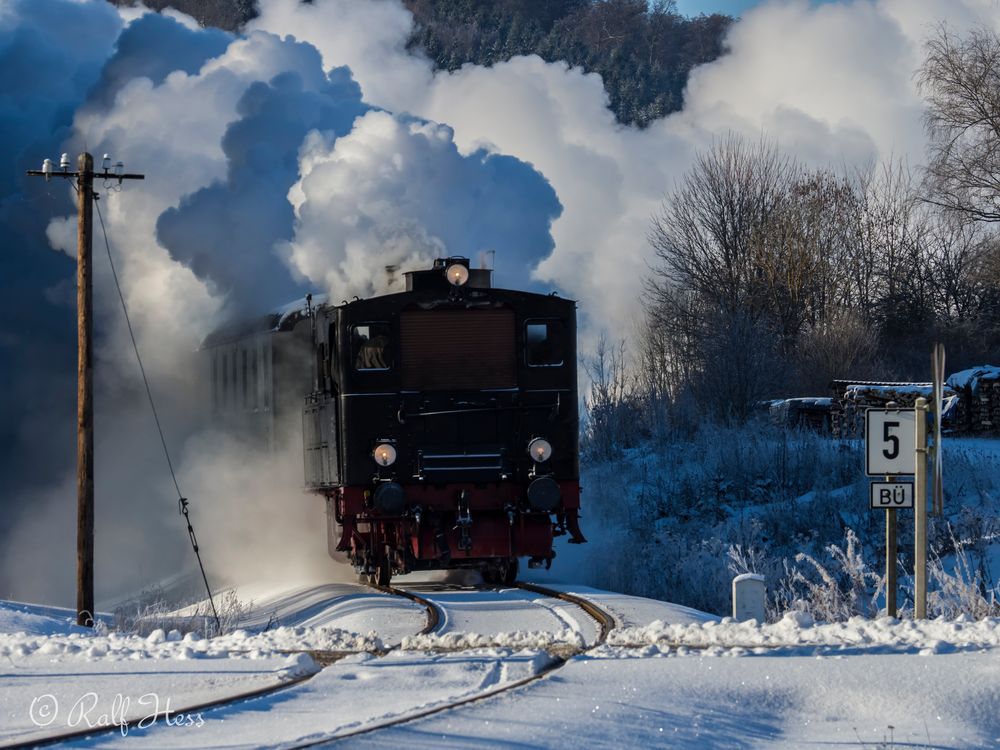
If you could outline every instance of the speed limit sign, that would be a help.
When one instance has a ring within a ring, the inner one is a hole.
[[[916,459],[915,414],[914,410],[881,409],[871,408],[866,410],[866,476],[887,476],[910,475],[915,473]]]

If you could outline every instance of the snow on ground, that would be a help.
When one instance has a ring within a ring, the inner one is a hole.
[[[846,622],[813,624],[811,616],[793,611],[777,623],[760,625],[753,621],[740,623],[726,617],[719,623],[711,620],[698,624],[669,624],[658,621],[643,627],[622,628],[612,631],[607,644],[614,646],[635,646],[665,644],[669,647],[778,648],[816,647],[821,646],[908,651],[918,651],[923,654],[940,653],[961,649],[981,649],[1000,646],[1000,619],[994,618],[972,621],[962,616],[950,622],[942,619],[919,621],[884,618],[873,620],[855,617]]]
[[[544,650],[563,640],[579,646],[593,642],[584,615],[569,605],[516,589],[466,590],[409,582],[442,608],[446,623],[432,636],[417,638],[423,611],[384,605],[381,594],[359,600],[358,586],[257,590],[247,629],[213,639],[156,631],[149,637],[89,633],[74,626],[67,611],[0,602],[0,745],[81,726],[82,716],[115,724],[122,715],[143,716],[170,701],[172,711],[313,674],[270,694],[144,727],[78,740],[74,747],[123,747],[125,742],[159,748],[248,748],[327,739],[449,704],[459,698],[485,695],[551,667],[553,660]],[[619,624],[606,645],[579,656],[535,681],[474,703],[342,741],[347,747],[574,747],[783,748],[876,746],[892,729],[896,746],[972,748],[1000,746],[1000,619],[910,621],[853,619],[845,623],[817,624],[796,613],[775,624],[737,623],[671,604],[568,585],[614,614]],[[381,656],[355,652],[320,671],[309,655],[280,653],[285,648],[356,650],[379,648],[383,632],[401,633],[400,616],[412,626],[402,648]],[[374,632],[365,636],[333,626],[353,616]],[[286,623],[260,632],[256,620]],[[524,630],[524,622],[542,622],[537,631]],[[441,654],[442,646],[468,649]]]
[[[381,592],[359,584],[331,583],[292,587],[271,583],[267,584],[242,585],[235,588],[235,594],[242,601],[252,605],[252,610],[239,624],[249,629],[259,629],[270,625],[311,627],[333,627],[356,633],[377,632],[380,639],[387,645],[397,645],[405,636],[418,632],[427,623],[424,607],[404,598]]]
[[[396,651],[380,658],[365,654],[348,657],[331,665],[315,677],[279,693],[200,713],[201,726],[169,726],[162,721],[129,737],[109,734],[75,743],[70,747],[107,748],[132,747],[141,732],[142,747],[169,748],[209,747],[216,748],[264,748],[313,741],[445,704],[462,697],[480,694],[535,674],[549,663],[549,657],[542,653],[491,650],[433,655]]]
[[[92,633],[90,629],[76,626],[76,611],[64,608],[13,602],[0,601],[0,633],[20,633],[39,636],[70,633],[87,634]]]
[[[486,634],[459,632],[451,632],[440,635],[435,634],[410,636],[403,639],[402,648],[409,650],[425,650],[429,651],[492,648],[525,649],[543,650],[558,646],[569,646],[582,649],[588,645],[580,634],[571,630],[557,631],[511,631]]]
[[[895,748],[986,748],[1000,744],[1000,656],[994,651],[933,656],[857,654],[835,658],[796,655],[725,658],[710,654],[664,656],[628,650],[602,658],[574,657],[566,667],[516,691],[458,709],[338,743],[337,748],[490,748],[499,747],[592,748],[657,747],[707,749],[874,747],[894,725]]]
[[[657,621],[679,625],[694,624],[720,620],[716,616],[685,606],[662,601],[601,590],[593,587],[560,583],[543,582],[545,586],[556,590],[578,595],[598,605],[614,617],[620,627],[638,627]]]
[[[0,658],[0,748],[9,743],[37,740],[45,736],[103,724],[115,726],[126,720],[139,720],[151,714],[168,709],[174,711],[258,689],[278,685],[319,670],[314,661],[305,655],[232,658],[177,658],[110,660],[102,658],[81,658],[66,660],[50,653],[37,653],[28,658],[14,654]]]
[[[591,643],[596,640],[597,628],[593,620],[575,605],[523,589],[500,587],[493,589],[414,584],[407,586],[408,590],[432,599],[438,606],[441,613],[441,620],[435,634],[492,634],[534,631]]]

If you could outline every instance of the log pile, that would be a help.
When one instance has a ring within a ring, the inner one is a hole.
[[[865,410],[869,408],[887,408],[891,402],[898,408],[913,408],[917,397],[932,398],[932,383],[877,382],[871,381],[860,382],[841,380],[835,380],[830,385],[835,394],[836,404],[831,414],[831,430],[834,436],[845,438],[863,438]],[[954,392],[946,387],[945,394],[946,407],[944,416],[946,423],[950,418],[949,405],[953,410],[956,401]]]
[[[947,381],[948,386],[959,395],[959,405],[955,419],[956,425],[960,431],[971,433],[1000,433],[1000,367],[985,365],[958,372],[950,376]]]
[[[834,399],[825,397],[783,399],[769,402],[769,414],[771,421],[775,424],[787,427],[807,428],[822,433],[830,434],[831,428],[831,418],[835,404]]]

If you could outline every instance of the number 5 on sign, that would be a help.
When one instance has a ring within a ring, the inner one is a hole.
[[[866,409],[866,428],[865,432],[866,452],[866,476],[893,476],[914,474],[916,463],[915,414],[914,410],[876,409]]]

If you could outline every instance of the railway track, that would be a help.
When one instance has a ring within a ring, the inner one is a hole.
[[[29,748],[44,747],[115,732],[135,729],[141,722],[145,727],[158,724],[170,715],[191,714],[237,704],[241,702],[278,694],[291,689],[311,679],[315,674],[307,674],[276,684],[253,689],[220,698],[178,708],[171,708],[169,712],[160,712],[122,721],[119,725],[111,726],[90,727],[12,743],[0,742],[0,750],[18,750]],[[417,634],[422,635],[433,633],[439,625],[441,619],[437,605],[424,597],[395,587],[371,587],[383,592],[405,598],[423,607],[425,611],[425,625]],[[346,651],[304,650],[291,650],[278,652],[289,655],[304,653],[313,658],[322,668],[356,652]],[[397,647],[375,652],[381,656]]]
[[[395,726],[493,697],[516,689],[546,677],[564,665],[573,656],[604,643],[615,622],[612,616],[584,598],[533,584],[515,583],[513,587],[576,605],[598,624],[598,632],[595,642],[584,648],[573,647],[549,651],[551,660],[545,668],[526,678],[494,687],[480,693],[391,720],[292,746],[299,748],[313,747]],[[0,743],[0,750],[42,747],[134,729],[138,726],[152,726],[167,718],[166,711],[123,721],[117,725],[79,729],[12,743]],[[293,678],[278,684],[245,691],[218,699],[178,708],[171,708],[170,715],[195,714],[289,691],[312,678],[314,673]],[[439,605],[426,596],[394,586],[374,587],[378,591],[408,599],[425,609],[425,625],[416,635],[433,635],[444,621]],[[288,654],[304,653],[309,655],[321,666],[327,666],[355,652],[344,651],[293,650],[281,652]],[[382,656],[399,648],[398,645],[373,653]],[[443,590],[462,590],[461,586]]]
[[[351,738],[369,734],[445,712],[457,708],[487,700],[542,680],[565,666],[572,657],[604,644],[610,632],[617,623],[612,615],[583,597],[530,583],[516,582],[512,586],[548,597],[575,604],[598,624],[598,634],[594,643],[584,648],[574,648],[554,653],[550,651],[552,659],[546,667],[523,679],[504,684],[477,694],[392,719],[305,743],[289,746],[297,750],[329,745]]]

